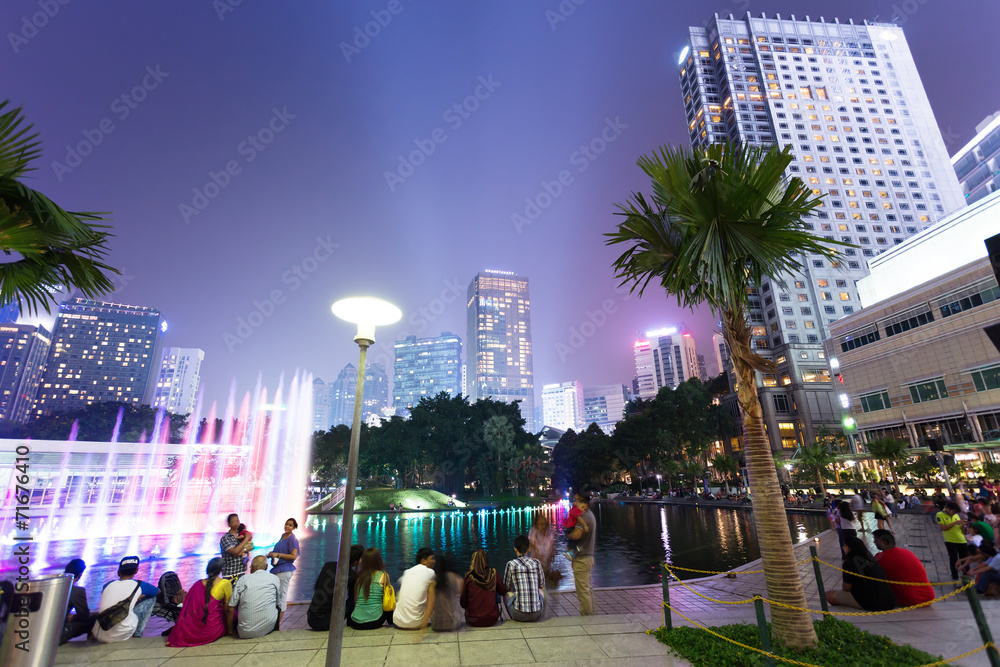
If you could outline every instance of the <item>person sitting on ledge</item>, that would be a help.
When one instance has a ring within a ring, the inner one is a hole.
[[[863,609],[867,611],[886,611],[896,607],[896,599],[892,589],[886,581],[875,581],[888,579],[879,563],[871,556],[863,542],[856,536],[849,535],[844,537],[843,583],[841,591],[827,591],[827,600],[829,604],[847,606]]]
[[[64,573],[74,574],[74,581],[71,589],[64,627],[59,643],[63,644],[80,635],[89,633],[93,623],[88,606],[86,591],[79,583],[86,568],[84,561],[80,559],[73,559],[65,567]]]
[[[265,556],[259,555],[252,559],[250,574],[239,578],[233,588],[233,592],[228,606],[236,608],[236,629],[240,638],[249,639],[262,637],[277,629],[281,585],[278,577],[267,571],[268,562]]]
[[[872,534],[879,552],[874,556],[890,581],[907,582],[927,584],[922,586],[890,583],[898,604],[905,607],[927,603],[935,599],[934,589],[930,584],[925,568],[917,556],[907,549],[896,546],[895,538],[892,532],[882,529],[877,529]]]
[[[129,609],[126,617],[106,630],[102,628],[99,620],[94,623],[91,631],[95,639],[101,643],[113,643],[123,641],[133,637],[141,638],[154,606],[159,589],[155,586],[135,579],[140,562],[138,557],[131,556],[121,559],[118,570],[118,579],[107,583],[103,588],[99,608],[98,615],[123,600],[129,599]]]

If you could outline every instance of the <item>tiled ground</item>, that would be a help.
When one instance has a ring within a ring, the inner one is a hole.
[[[416,644],[414,633],[387,628],[364,632],[346,629],[343,665],[436,665],[501,665],[534,664],[621,667],[688,664],[668,654],[666,648],[644,632],[660,625],[661,587],[655,586],[595,590],[596,616],[579,617],[575,592],[551,594],[545,620],[530,625],[507,621],[493,628],[477,629],[464,627],[456,633],[428,633],[426,640]],[[223,639],[208,646],[184,649],[166,648],[159,634],[168,624],[154,617],[147,628],[147,637],[109,646],[76,641],[60,649],[56,664],[213,665],[322,665],[325,658],[326,634],[306,630],[305,604],[288,606],[282,631],[257,640]],[[964,594],[919,610],[883,616],[848,618],[859,627],[946,657],[958,655],[982,644]],[[916,553],[925,564],[932,582],[949,580],[945,549],[930,515],[903,515],[894,522],[898,542]],[[753,605],[725,606],[710,603],[676,583],[671,585],[671,604],[684,614],[706,625],[753,621]],[[720,599],[745,599],[757,593],[765,594],[762,574],[737,575],[735,579],[720,577],[686,582],[704,594]],[[821,559],[838,565],[841,559],[835,533],[821,534],[818,553]],[[811,562],[801,566],[809,608],[820,608],[819,598]],[[1000,633],[1000,601],[982,601],[990,625]],[[823,567],[825,588],[840,588],[840,572]],[[960,661],[966,667],[990,664],[984,652]],[[795,547],[800,561],[808,557],[811,541]],[[736,570],[759,570],[759,560]],[[870,513],[866,515],[870,530],[874,527]],[[860,535],[870,544],[870,533]],[[953,589],[942,586],[939,595]],[[675,625],[688,624],[675,617]]]

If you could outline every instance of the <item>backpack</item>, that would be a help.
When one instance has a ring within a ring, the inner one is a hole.
[[[135,587],[129,595],[101,612],[97,614],[97,620],[103,630],[107,631],[124,620],[128,615],[131,609],[131,601],[140,587],[140,583],[136,582]]]
[[[157,602],[162,605],[166,606],[170,606],[174,605],[173,599],[176,594],[183,590],[181,583],[177,574],[173,571],[168,571],[161,576],[158,583],[159,592],[157,596]]]

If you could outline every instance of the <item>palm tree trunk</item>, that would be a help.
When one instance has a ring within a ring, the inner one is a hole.
[[[820,487],[821,495],[825,497],[826,495],[826,491],[824,482],[822,469],[818,469],[817,472],[819,485]]]
[[[753,487],[752,499],[753,515],[761,553],[768,597],[775,601],[801,608],[807,607],[802,580],[797,566],[787,519],[772,454],[765,431],[761,406],[757,392],[754,368],[750,364],[750,331],[744,312],[724,312],[725,337],[730,348],[735,371],[739,379],[738,398],[743,417],[746,461]],[[790,647],[800,649],[817,646],[817,636],[809,613],[783,607],[771,606],[772,628],[777,638]]]

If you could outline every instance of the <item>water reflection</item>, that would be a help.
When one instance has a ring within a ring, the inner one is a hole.
[[[711,570],[726,570],[760,557],[750,511],[711,508],[601,503],[597,510],[598,534],[593,582],[596,587],[658,584],[663,560],[680,566]],[[473,549],[485,548],[491,564],[499,569],[514,556],[513,539],[528,532],[538,511],[544,511],[557,533],[555,567],[565,575],[560,588],[573,589],[571,563],[562,556],[567,544],[559,527],[566,514],[566,506],[560,505],[532,511],[508,511],[361,515],[352,526],[352,542],[380,548],[393,580],[414,563],[417,550],[425,546],[452,554],[462,574],[468,565]],[[339,516],[311,516],[297,533],[302,553],[288,593],[294,602],[311,598],[313,583],[324,562],[337,559],[340,529]],[[170,537],[144,536],[139,539],[139,554],[143,559],[138,578],[155,583],[164,571],[176,570],[186,588],[203,575],[206,563],[215,553],[198,553],[206,536],[191,534],[183,536],[181,552],[193,555],[180,558],[147,560],[157,545],[163,550]],[[96,604],[102,584],[114,577],[118,562],[125,554],[116,552],[96,555],[99,562],[89,563],[83,581],[92,604]],[[788,514],[789,534],[799,542],[827,529],[824,515]],[[52,565],[64,564],[81,553],[83,541],[52,542],[48,555]],[[9,546],[0,550],[3,565],[13,562]],[[266,553],[271,545],[258,544],[259,553]],[[0,578],[11,578],[14,571],[6,570]]]

